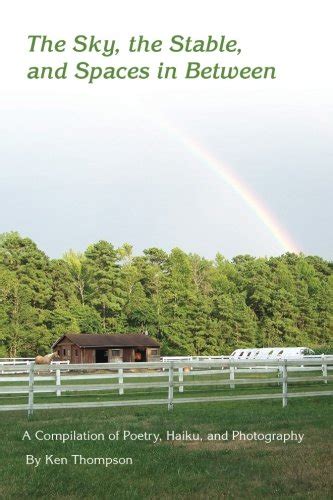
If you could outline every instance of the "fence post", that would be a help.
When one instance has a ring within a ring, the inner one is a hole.
[[[123,383],[124,383],[123,378],[123,368],[119,368],[118,371],[118,375],[119,391],[119,395],[123,395],[124,394],[124,390]]]
[[[173,387],[174,367],[174,363],[172,362],[170,362],[169,369],[169,378],[168,397],[168,410],[172,410],[173,408]]]
[[[323,360],[322,367],[322,373],[324,380],[323,380],[326,385],[328,383],[327,376],[327,361],[325,355],[326,354],[322,354],[322,362]],[[324,378],[325,377],[327,378]]]
[[[277,374],[278,380],[277,384],[280,385],[280,380],[283,376],[283,367],[280,365],[279,365],[277,370]]]
[[[286,407],[287,405],[287,399],[288,393],[287,395],[288,390],[287,383],[287,375],[288,377],[287,370],[287,360],[284,360],[283,369],[283,381],[282,385],[283,403],[283,407]]]
[[[230,388],[233,389],[235,388],[235,385],[233,381],[234,381],[235,377],[235,368],[232,364],[232,362],[231,360],[229,364],[230,382]]]
[[[33,415],[34,395],[34,362],[30,362],[29,369],[29,383],[28,402],[28,417],[32,416]]]
[[[56,397],[61,396],[61,373],[60,368],[58,368],[55,370],[56,380]]]
[[[183,375],[184,371],[183,373],[183,367],[179,367],[178,370],[178,378],[180,383],[183,382],[184,378]],[[181,383],[181,385],[179,385],[179,392],[184,392],[184,387]]]

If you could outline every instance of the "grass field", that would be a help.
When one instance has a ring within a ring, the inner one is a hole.
[[[331,498],[332,492],[331,472],[332,460],[332,417],[333,399],[328,397],[293,399],[284,410],[280,400],[176,405],[171,413],[163,406],[77,410],[40,410],[29,420],[24,412],[0,413],[1,439],[0,449],[2,478],[0,485],[0,497],[5,498],[99,499],[208,498]],[[32,435],[38,429],[53,433],[76,431],[87,431],[108,434],[117,431],[129,430],[135,433],[159,433],[163,439],[156,444],[145,441],[74,441],[64,443],[51,441],[21,440],[26,429]],[[80,454],[85,457],[132,457],[133,465],[114,465],[106,468],[102,465],[41,465],[37,468],[25,465],[25,454],[45,457],[46,453],[68,458],[73,454]],[[206,441],[207,433],[220,433],[239,429],[243,432],[281,433],[294,431],[305,435],[302,444],[274,442],[267,444],[260,441]],[[200,433],[204,441],[172,442],[164,439],[167,430]]]

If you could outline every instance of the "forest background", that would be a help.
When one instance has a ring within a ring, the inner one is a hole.
[[[31,239],[22,237],[16,232],[0,234],[0,356],[33,356],[51,351],[52,343],[64,333],[115,333],[146,332],[160,342],[163,354],[219,355],[231,353],[235,348],[273,346],[305,346],[325,350],[332,345],[332,302],[333,290],[332,263],[316,256],[288,253],[277,257],[257,258],[247,255],[239,255],[228,261],[220,252],[213,261],[175,248],[169,252],[156,248],[145,249],[138,257],[129,243],[116,249],[110,242],[100,241],[89,246],[83,254],[70,249],[61,259],[50,259]]]

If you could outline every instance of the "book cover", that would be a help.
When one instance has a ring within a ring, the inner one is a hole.
[[[332,454],[332,186],[332,9],[329,1],[247,1],[139,2],[14,0],[2,6],[1,52],[0,275],[0,497],[6,499],[168,499],[329,498],[332,494],[331,464]]]

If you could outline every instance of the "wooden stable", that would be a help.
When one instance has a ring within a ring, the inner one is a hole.
[[[143,334],[117,334],[113,335],[105,334],[65,334],[54,343],[52,347],[54,352],[58,355],[61,361],[70,361],[70,363],[100,363],[117,362],[121,361],[126,362],[139,362],[160,361],[160,346],[156,341],[147,335]]]

